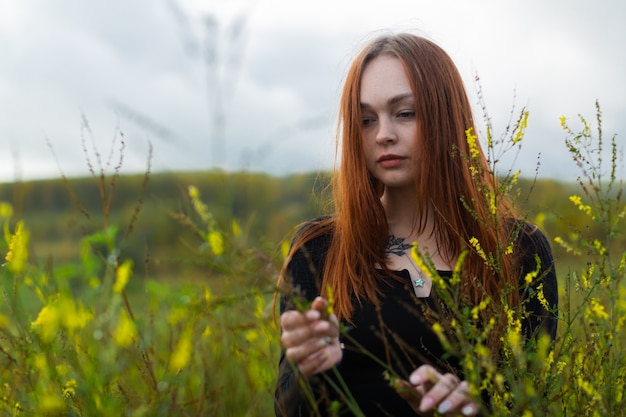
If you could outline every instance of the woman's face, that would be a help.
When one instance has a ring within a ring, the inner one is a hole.
[[[412,187],[415,178],[416,160],[417,122],[413,94],[401,61],[388,55],[381,55],[367,64],[364,69],[360,88],[362,118],[363,146],[367,168],[371,174],[385,185],[386,192],[396,188]]]

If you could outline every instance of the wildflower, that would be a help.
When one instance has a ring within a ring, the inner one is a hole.
[[[334,295],[331,287],[328,284],[327,289],[328,302],[325,314],[327,316],[334,314],[334,307],[333,309],[334,303]]]
[[[62,296],[58,302],[57,309],[60,319],[61,325],[71,332],[76,329],[84,328],[89,321],[93,318],[93,314],[85,308],[81,302],[76,303],[72,297],[68,296]]]
[[[280,249],[281,255],[283,260],[286,260],[287,257],[289,252],[290,246],[289,242],[285,240],[281,243],[281,251]]]
[[[450,279],[450,283],[453,287],[454,286],[458,285],[461,281],[461,272],[463,263],[469,251],[465,250],[459,255],[459,256],[457,261],[454,267],[452,278]]]
[[[485,253],[480,244],[480,243],[476,237],[472,237],[469,241],[470,245],[475,249],[477,254],[486,262],[487,262],[487,258]]]
[[[35,321],[31,322],[31,330],[39,333],[43,341],[47,343],[51,342],[55,336],[60,324],[61,318],[55,305],[51,304],[47,304],[41,309]]]
[[[543,289],[543,283],[537,287],[537,292],[536,294],[537,298],[541,304],[546,310],[550,310],[550,306],[545,297],[545,295]]]
[[[593,245],[594,247],[600,255],[604,255],[606,253],[606,249],[605,248],[599,240],[595,239],[594,238]]]
[[[512,141],[513,144],[516,144],[522,140],[523,136],[528,125],[528,121],[529,113],[528,111],[523,111],[521,115],[520,119],[516,127],[516,131]]]
[[[562,238],[558,236],[554,238],[554,242],[566,250],[567,253],[570,253],[578,256],[578,255],[582,254],[579,251],[575,249],[568,243]]]
[[[593,315],[600,319],[608,319],[609,316],[604,307],[596,298],[592,298],[590,301],[590,307],[588,307],[586,311],[586,315]]]
[[[477,136],[473,133],[473,129],[474,128],[470,127],[465,132],[469,149],[470,155],[472,159],[477,159],[480,155],[480,153],[477,147]]]
[[[247,341],[252,343],[258,340],[259,338],[259,334],[257,330],[255,329],[250,329],[252,330],[247,330],[244,335]]]
[[[436,335],[445,349],[450,349],[451,347],[449,342],[448,341],[443,328],[439,323],[435,322],[432,326],[432,330]]]
[[[570,201],[581,211],[585,212],[588,216],[590,216],[592,220],[595,220],[595,216],[593,214],[592,207],[589,205],[585,205],[582,201],[581,197],[577,195],[573,195],[569,197]]]
[[[213,230],[209,232],[208,239],[209,246],[211,251],[213,255],[218,256],[222,255],[224,251],[224,247],[223,236],[217,230]]]
[[[240,226],[236,219],[233,219],[231,223],[231,228],[234,236],[236,237],[240,235],[241,235],[242,231]]]
[[[192,350],[192,341],[190,328],[184,331],[170,357],[169,366],[169,370],[174,373],[179,371],[184,368],[189,364],[191,356]]]
[[[489,298],[487,298],[483,300],[476,306],[471,309],[471,315],[474,320],[478,319],[479,312],[484,310],[486,308],[489,303]]]
[[[13,211],[12,206],[8,203],[4,202],[0,202],[0,218],[4,221],[9,220],[13,215]]]
[[[68,399],[75,396],[76,394],[77,383],[75,379],[70,379],[64,384],[63,391],[63,398]]]
[[[46,393],[40,397],[39,403],[40,407],[41,415],[58,415],[62,413],[65,407],[63,402],[61,398],[56,395],[52,393]]]
[[[212,331],[210,326],[207,326],[203,332],[202,335],[203,338],[207,338],[211,336],[212,332]]]
[[[134,323],[128,315],[125,310],[122,310],[119,319],[118,324],[114,332],[113,336],[115,341],[119,346],[124,348],[129,346],[136,340],[137,336],[137,332]]]
[[[23,222],[19,221],[16,226],[15,232],[11,238],[9,244],[9,250],[5,258],[11,271],[18,274],[24,271],[28,257],[28,247],[29,233],[24,228]]]
[[[133,262],[130,259],[125,261],[117,268],[116,279],[115,283],[113,286],[113,291],[116,293],[120,293],[124,290],[126,286],[129,281],[132,271]]]

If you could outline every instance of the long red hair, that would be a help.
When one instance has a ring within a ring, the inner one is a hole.
[[[416,229],[424,232],[427,209],[434,214],[434,233],[441,252],[453,260],[465,250],[470,250],[463,265],[463,283],[470,303],[477,304],[487,296],[498,303],[507,285],[517,289],[517,278],[511,256],[497,257],[510,238],[511,229],[497,222],[513,216],[506,198],[490,202],[484,192],[494,192],[498,184],[477,141],[471,147],[468,143],[467,132],[475,132],[471,107],[460,75],[454,63],[444,50],[431,41],[411,34],[378,36],[357,55],[348,72],[340,101],[338,139],[341,152],[339,168],[333,178],[333,192],[335,216],[322,221],[317,228],[309,228],[297,238],[291,250],[292,254],[308,240],[322,234],[331,233],[332,237],[323,272],[321,295],[327,295],[327,288],[331,289],[334,300],[334,310],[340,320],[350,321],[353,310],[353,296],[360,302],[366,299],[378,305],[381,295],[378,291],[376,265],[384,265],[389,231],[385,213],[380,200],[384,186],[367,171],[362,144],[362,119],[360,101],[361,80],[364,69],[374,58],[384,54],[399,59],[404,66],[414,97],[420,137],[417,153],[421,159],[416,170],[415,191],[421,206],[416,214]],[[491,255],[503,261],[495,268],[488,266],[483,257]],[[509,303],[519,306],[519,293],[508,290]],[[480,254],[476,246],[469,243],[472,238],[476,238],[484,255]]]

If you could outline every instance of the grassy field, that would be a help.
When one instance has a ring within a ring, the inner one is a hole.
[[[279,179],[262,174],[209,172],[168,175],[121,176],[117,172],[79,179],[0,185],[0,223],[3,227],[0,318],[0,415],[47,416],[265,416],[273,414],[273,391],[279,352],[278,332],[271,300],[293,227],[325,211],[327,175],[296,175]],[[588,128],[580,134],[570,133],[570,152],[586,173],[578,185],[516,179],[518,200],[523,215],[546,231],[555,251],[560,283],[559,336],[552,350],[543,341],[527,346],[520,344],[518,324],[523,312],[507,311],[505,305],[498,319],[507,321],[502,361],[493,362],[485,348],[485,334],[473,325],[464,326],[451,349],[463,353],[462,367],[471,382],[490,393],[491,411],[483,414],[498,416],[622,416],[626,378],[624,323],[626,319],[626,266],[625,207],[615,157],[608,168],[582,151],[593,144]],[[469,311],[458,311],[459,317],[472,322]]]

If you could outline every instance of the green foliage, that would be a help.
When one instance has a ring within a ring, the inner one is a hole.
[[[174,175],[149,175],[120,177],[117,168],[110,178],[101,170],[88,179],[4,185],[0,199],[0,215],[2,225],[0,281],[0,415],[138,416],[205,415],[267,416],[273,414],[273,393],[279,349],[278,330],[270,307],[276,277],[284,256],[285,235],[301,220],[317,216],[320,210],[319,195],[327,178],[302,174],[280,179],[259,174],[181,173]],[[464,358],[463,366],[475,392],[490,391],[491,409],[483,415],[580,415],[587,416],[622,415],[626,369],[623,328],[626,317],[626,243],[621,182],[617,176],[618,152],[614,137],[610,142],[610,166],[604,161],[600,111],[598,107],[596,133],[584,117],[579,133],[563,118],[569,152],[582,171],[578,186],[520,178],[516,171],[497,174],[503,189],[483,190],[487,199],[495,205],[506,191],[533,198],[518,199],[528,216],[553,238],[561,289],[558,340],[551,346],[546,338],[524,345],[518,327],[524,312],[503,308],[496,319],[506,323],[502,361],[495,361],[486,346],[491,326],[477,327],[477,318],[497,303],[488,301],[471,309],[454,309],[459,290],[454,276],[447,288],[432,275],[443,299],[447,296],[456,319],[434,329],[449,348]],[[492,145],[512,149],[521,141],[529,114],[523,112],[506,139],[492,139],[490,123],[487,137]],[[505,244],[489,261],[507,253]],[[500,152],[492,152],[490,162],[498,162]],[[428,258],[415,257],[428,270]],[[45,213],[41,213],[42,202],[50,203]],[[148,211],[144,199],[151,199]]]
[[[1,210],[5,238],[0,249],[7,257],[0,271],[4,301],[0,308],[0,386],[3,398],[0,408],[5,415],[114,415],[124,416],[269,415],[271,408],[269,388],[275,379],[273,364],[277,361],[276,328],[266,306],[273,290],[274,260],[248,247],[240,227],[234,222],[228,232],[223,232],[209,218],[195,195],[200,224],[210,229],[198,249],[215,264],[220,264],[228,280],[221,294],[214,293],[206,283],[162,283],[149,279],[138,280],[133,275],[133,262],[123,257],[117,246],[119,230],[112,225],[82,239],[80,261],[72,265],[72,276],[81,276],[80,286],[68,285],[66,266],[55,268],[38,266],[28,259],[29,232],[20,221],[11,231],[11,206],[3,203]],[[258,277],[251,283],[248,279],[254,272]],[[227,263],[238,266],[229,269]]]

